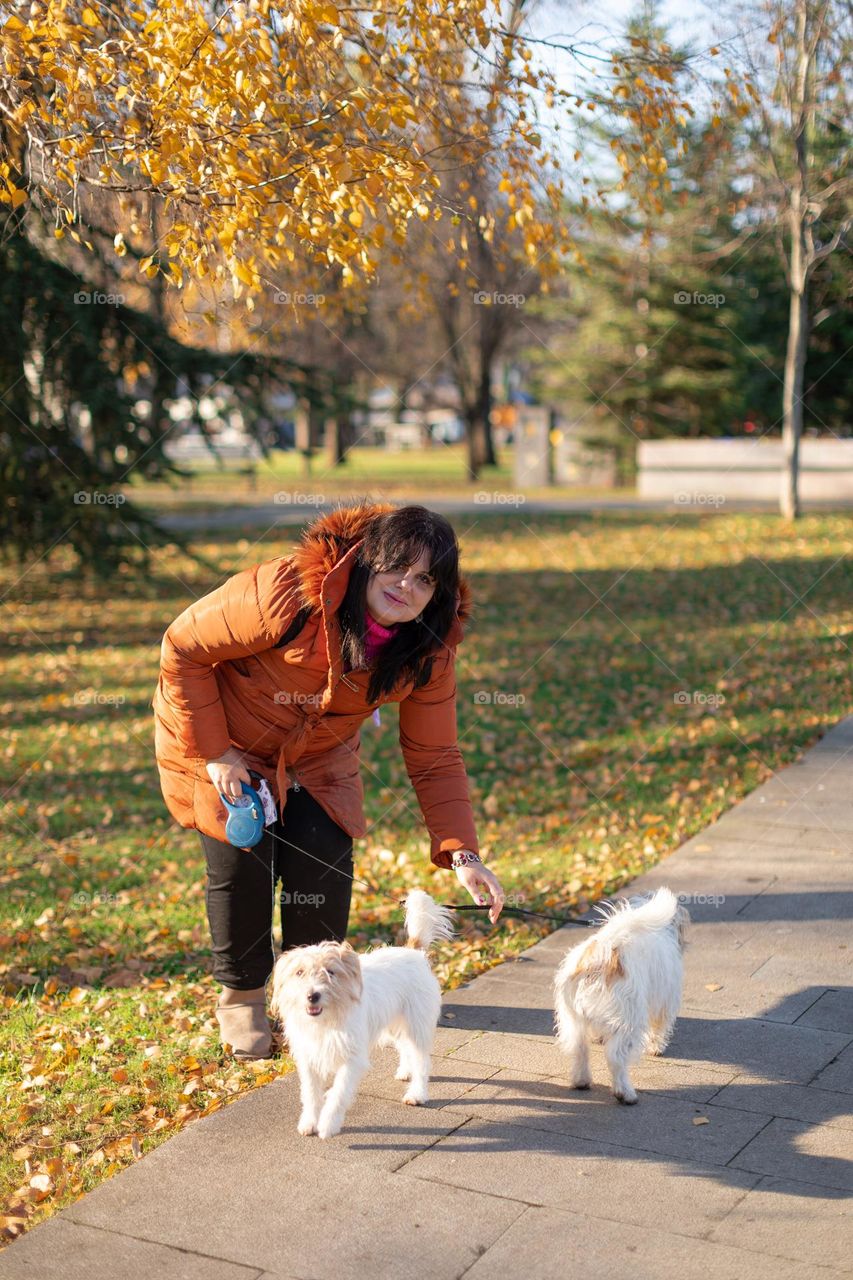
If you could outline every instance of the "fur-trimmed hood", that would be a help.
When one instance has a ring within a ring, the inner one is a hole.
[[[299,575],[301,600],[315,610],[321,607],[324,580],[331,570],[362,540],[369,525],[376,517],[394,511],[395,505],[388,503],[363,502],[358,504],[340,507],[315,519],[303,532],[300,544],[290,558]],[[462,625],[470,618],[473,608],[471,591],[468,583],[460,573],[457,603],[457,622]]]

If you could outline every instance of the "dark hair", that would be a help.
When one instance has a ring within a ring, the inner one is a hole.
[[[342,653],[351,670],[368,666],[365,648],[367,586],[372,572],[411,566],[426,552],[436,589],[419,619],[400,624],[393,637],[383,646],[380,657],[372,671],[367,690],[368,701],[375,702],[401,681],[412,680],[416,688],[427,683],[431,674],[434,654],[441,646],[456,616],[459,591],[459,548],[454,530],[445,518],[421,506],[408,506],[377,516],[369,525],[351,572],[347,590],[339,611],[342,634]]]

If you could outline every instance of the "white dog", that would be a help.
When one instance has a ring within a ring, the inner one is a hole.
[[[274,969],[271,1011],[281,1016],[289,1048],[299,1074],[302,1110],[298,1125],[300,1135],[318,1134],[323,1139],[338,1134],[362,1078],[370,1066],[369,1052],[378,1041],[395,1045],[400,1058],[396,1079],[411,1081],[402,1101],[413,1106],[427,1103],[431,1052],[441,1008],[441,991],[424,951],[438,938],[451,939],[453,931],[449,909],[440,906],[424,891],[414,890],[407,895],[405,920],[409,947],[381,947],[360,957],[347,942],[330,941],[289,950],[281,955]]]
[[[690,917],[669,888],[662,888],[650,896],[599,905],[606,922],[598,928],[594,937],[569,950],[555,976],[555,1018],[558,1042],[569,1056],[572,1088],[589,1089],[591,1081],[588,1046],[591,1039],[602,1040],[615,1096],[621,1103],[634,1104],[638,1099],[629,1077],[629,1069],[645,1051],[660,1055],[669,1042],[681,1002],[683,971],[684,928]]]

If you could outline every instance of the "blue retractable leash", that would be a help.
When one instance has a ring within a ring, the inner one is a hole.
[[[235,802],[230,800],[220,793],[220,797],[228,812],[225,829],[226,841],[238,848],[254,847],[263,838],[265,819],[263,803],[257,791],[248,783],[242,781],[243,800]]]

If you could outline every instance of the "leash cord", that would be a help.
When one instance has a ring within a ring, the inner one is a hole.
[[[595,927],[598,922],[593,919],[584,919],[572,916],[559,916],[511,906],[503,906],[501,914],[503,915],[508,913],[533,916],[558,922],[565,925],[575,925],[585,927]],[[457,904],[449,903],[444,905],[449,909],[457,911],[486,911],[490,910],[490,904],[479,905]]]
[[[532,916],[557,922],[562,925],[575,925],[585,927],[595,927],[599,922],[593,919],[584,919],[572,916],[561,916],[539,912],[514,906],[503,906],[501,914]],[[340,873],[345,875],[355,884],[357,883],[391,901],[401,908],[405,907],[405,901],[352,874]],[[441,904],[454,911],[489,911],[491,904],[449,904]],[[298,848],[285,838],[278,835],[269,827],[265,829],[273,840]],[[325,866],[330,865],[306,850],[300,849],[302,853]],[[273,904],[275,897],[275,880],[274,859],[271,859]]]

